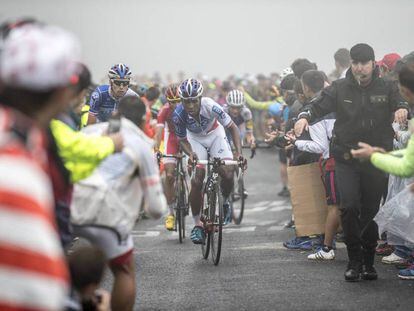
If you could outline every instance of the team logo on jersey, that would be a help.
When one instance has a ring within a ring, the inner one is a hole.
[[[93,92],[91,96],[93,100],[96,100],[94,101],[98,100],[99,96],[99,93],[97,92]]]
[[[225,117],[225,113],[221,108],[217,106],[213,106],[212,109],[212,111],[218,115],[221,119],[224,119]]]

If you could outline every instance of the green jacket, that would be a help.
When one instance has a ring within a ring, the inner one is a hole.
[[[89,176],[100,163],[103,159],[115,152],[115,147],[112,140],[108,137],[88,136],[80,132],[75,131],[67,125],[61,121],[55,119],[51,121],[50,127],[55,138],[59,154],[63,161],[66,168],[70,173],[72,182],[75,183]]]
[[[410,177],[414,175],[414,134],[410,138],[406,149],[399,150],[395,151],[385,154],[376,152],[371,155],[371,161],[373,165],[379,169],[396,176],[405,177]]]
[[[244,94],[246,101],[247,104],[250,108],[258,110],[268,110],[271,105],[275,104],[275,102],[277,102],[283,105],[284,103],[283,97],[281,96],[277,97],[275,100],[269,101],[264,101],[262,102],[254,100],[249,93],[245,92],[244,93]]]

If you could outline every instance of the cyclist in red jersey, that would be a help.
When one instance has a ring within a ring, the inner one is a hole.
[[[172,118],[173,113],[177,105],[181,100],[178,94],[178,84],[170,84],[166,90],[165,95],[167,102],[159,112],[157,119],[157,125],[155,137],[155,151],[159,152],[160,145],[163,131],[164,131],[164,144],[165,148],[164,153],[167,155],[176,155],[179,151],[179,145],[178,140],[175,134]],[[165,223],[165,228],[170,231],[174,229],[175,220],[174,211],[175,197],[174,186],[175,178],[174,173],[176,166],[176,159],[172,158],[164,158],[163,161],[166,175],[165,192],[166,197],[169,210],[169,213],[166,218]]]

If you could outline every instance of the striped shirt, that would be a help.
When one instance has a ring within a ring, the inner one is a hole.
[[[0,310],[58,310],[63,308],[68,286],[68,274],[61,247],[57,233],[53,215],[53,194],[47,170],[47,160],[44,134],[25,117],[17,112],[0,107],[0,259]]]

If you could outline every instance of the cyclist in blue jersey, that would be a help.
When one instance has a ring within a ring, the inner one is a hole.
[[[241,161],[245,161],[242,155],[240,135],[237,127],[228,114],[224,111],[222,107],[212,99],[207,97],[202,97],[203,87],[200,81],[191,78],[182,82],[179,88],[179,95],[182,100],[182,105],[177,106],[173,115],[173,121],[175,128],[176,135],[184,152],[189,155],[191,163],[197,163],[197,160],[207,160],[209,151],[211,157],[216,157],[222,159],[233,159],[233,154],[225,133],[225,128],[230,131],[235,147],[235,158]],[[202,203],[201,191],[205,174],[205,167],[197,165],[195,176],[192,180],[189,198],[195,225],[191,233],[191,240],[196,244],[205,244],[205,234],[202,221],[200,219],[200,211]],[[224,211],[227,222],[231,217],[231,212],[229,206],[228,199],[233,187],[233,167],[221,167],[220,169],[222,194],[224,199]]]
[[[89,106],[90,108],[88,118],[88,124],[93,124],[99,122],[106,122],[117,109],[120,100],[125,96],[138,96],[133,90],[129,89],[131,74],[129,67],[122,63],[119,63],[110,68],[108,75],[110,84],[98,86],[91,95]]]

